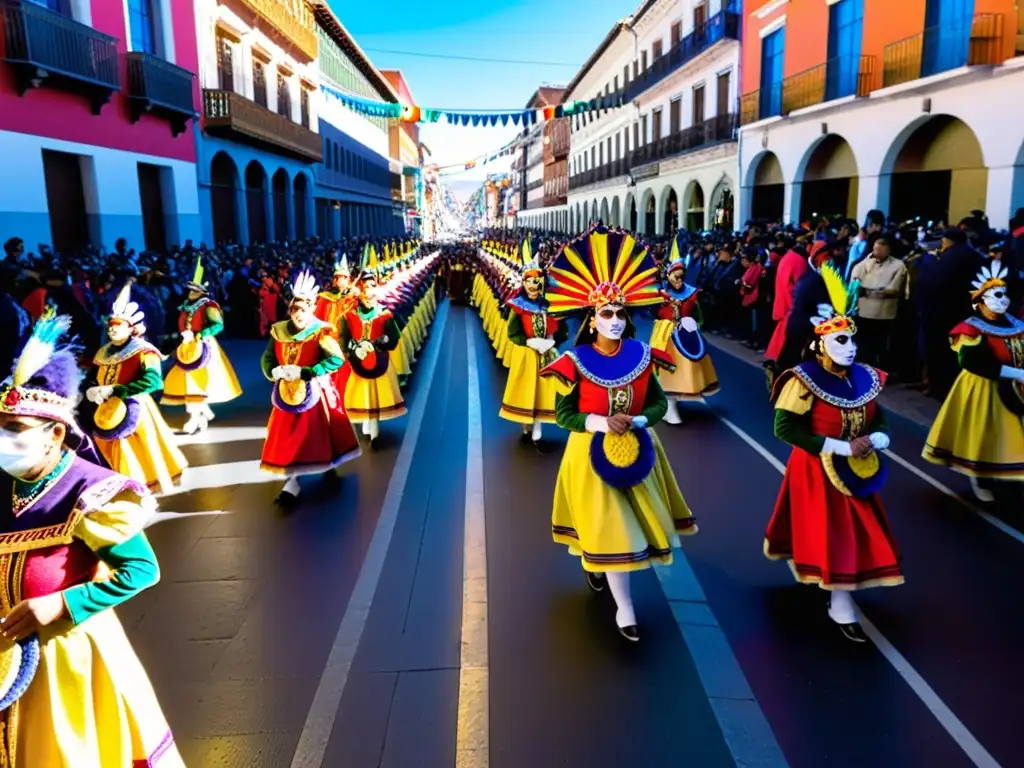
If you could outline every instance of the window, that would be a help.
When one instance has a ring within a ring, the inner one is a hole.
[[[257,104],[265,108],[267,107],[266,64],[253,56],[253,101]]]
[[[613,83],[614,81],[614,87],[613,91],[616,92],[619,90],[619,79],[617,74],[614,78]]]
[[[623,67],[623,82],[624,86],[629,84],[630,80],[629,71],[629,66],[628,64]]]
[[[648,53],[646,50],[641,52],[641,71],[646,72],[648,68]]]
[[[622,134],[616,133],[615,138],[615,152],[614,159],[618,160],[622,158]]]
[[[637,120],[633,125],[633,141],[632,146],[634,150],[638,149],[640,145],[640,125]]]
[[[633,79],[635,80],[639,73],[639,62],[636,60],[634,60],[633,65]]]
[[[648,116],[644,114],[641,118],[640,130],[641,138],[642,143],[646,145],[649,141],[648,122]]]
[[[233,76],[233,43],[223,35],[217,35],[217,60],[218,82],[220,90],[227,91],[234,91]]]
[[[302,126],[306,128],[310,127],[310,100],[309,90],[303,87],[300,94],[300,121]]]
[[[782,104],[782,85],[784,69],[785,27],[773,32],[762,39],[760,91],[759,102],[759,119],[763,119],[781,114]]]
[[[152,4],[152,0],[128,0],[127,7],[131,47],[132,51],[145,53],[158,56],[156,30]]]
[[[699,4],[694,6],[693,13],[695,30],[701,27],[707,21],[707,7],[706,3],[702,2]]]
[[[663,53],[663,44],[662,40],[658,40],[653,43],[652,50],[652,58],[656,61],[662,57]]]
[[[975,0],[926,0],[921,72],[921,76],[925,77],[953,69],[967,64],[973,24]]]
[[[32,2],[60,14],[68,17],[72,16],[69,0],[29,0]]]
[[[670,103],[670,134],[674,135],[680,131],[681,127],[681,105],[682,99],[680,97],[673,99]]]
[[[291,95],[287,80],[284,74],[279,72],[277,83],[277,113],[282,116],[291,118]]]
[[[727,115],[731,113],[730,104],[731,76],[731,70],[719,74],[717,78],[717,115]]]
[[[682,21],[676,21],[671,28],[671,47],[674,48],[681,42],[682,36]]]
[[[662,137],[662,109],[659,108],[653,111],[652,116],[652,143],[659,141]]]
[[[703,84],[693,87],[693,116],[692,125],[701,125],[705,120],[705,86]]]
[[[828,58],[826,73],[826,101],[857,94],[863,21],[863,0],[840,0],[829,7]]]

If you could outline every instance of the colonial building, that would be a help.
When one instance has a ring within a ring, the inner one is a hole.
[[[1013,0],[916,0],[896,3],[882,0],[840,0],[828,3],[763,0],[745,4],[741,150],[741,221],[750,218],[804,221],[817,215],[842,214],[862,221],[869,210],[878,208],[899,221],[918,216],[954,224],[977,208],[986,212],[993,227],[1006,227],[1013,210],[1024,205],[1024,46],[1022,17]]]
[[[519,185],[519,210],[517,221],[520,225],[548,229],[567,229],[566,194],[567,190],[568,118],[552,118],[537,121],[523,131],[522,162]],[[529,109],[540,109],[554,107],[561,103],[565,92],[564,86],[540,86],[525,106]],[[556,137],[563,139],[557,146],[553,144]]]
[[[203,134],[199,146],[198,171],[205,240],[250,243],[287,240],[309,236],[315,229],[313,164],[322,160],[323,146],[318,132],[319,75],[317,70],[318,38],[312,10],[304,0],[195,0],[201,83],[203,91]]]
[[[0,240],[21,236],[28,251],[37,251],[37,243],[50,244],[59,252],[72,253],[90,244],[111,248],[123,236],[135,250],[160,249],[192,239],[198,242],[201,234],[196,184],[196,147],[190,124],[198,106],[193,85],[197,66],[192,0],[127,0],[118,3],[84,0],[36,2],[16,1],[1,6],[4,29],[0,84],[0,143],[5,181],[0,187]]]
[[[390,129],[389,152],[393,164],[397,163],[401,177],[396,202],[406,231],[416,233],[420,228],[419,218],[420,192],[422,185],[419,140],[419,129],[417,123],[401,121],[393,124]],[[397,70],[384,70],[382,73],[397,93],[401,103],[407,107],[415,104],[410,90],[401,72]]]
[[[569,161],[569,219],[573,230],[598,220],[649,234],[671,233],[681,226],[693,230],[732,228],[736,161],[735,131],[741,19],[737,0],[646,0],[633,15],[617,23],[565,91],[566,102],[604,98],[610,103],[625,103],[619,108],[593,111],[572,117],[572,149]]]
[[[392,190],[399,182],[398,163],[390,161],[390,129],[386,118],[367,117],[353,110],[329,95],[324,95],[319,106],[319,128],[323,145],[323,161],[315,166],[317,235],[332,239],[370,234],[395,235],[404,232],[404,205],[392,199]],[[319,43],[319,72],[322,83],[332,90],[371,101],[398,103],[398,94],[381,72],[375,67],[331,10],[327,2],[314,2],[312,6],[316,18]]]

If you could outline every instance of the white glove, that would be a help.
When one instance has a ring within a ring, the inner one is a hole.
[[[609,433],[609,428],[607,417],[596,414],[588,414],[586,418],[585,429],[591,433]]]
[[[103,403],[112,396],[113,386],[101,385],[99,386],[90,387],[87,391],[86,395],[89,400],[95,404],[99,405]]]
[[[888,449],[890,444],[890,440],[889,436],[881,432],[870,433],[869,438],[876,452],[884,451]]]
[[[545,339],[537,338],[528,338],[526,341],[526,346],[542,355],[544,349],[544,343]]]
[[[552,349],[555,345],[554,339],[538,339],[541,343],[536,349],[542,355],[546,353]]]
[[[632,420],[635,428],[642,429],[647,427],[649,423],[647,417],[641,415],[635,416]]]
[[[181,338],[183,343],[189,343],[193,341],[195,336],[193,331],[189,330],[181,331]]]
[[[273,368],[271,372],[272,377],[274,381],[285,379],[285,366],[280,366],[280,365]]]
[[[1000,373],[1000,377],[1017,381],[1024,382],[1024,368],[1019,368],[1003,365]]]
[[[371,351],[373,351],[372,345],[367,342],[360,342],[355,349],[355,354],[358,359],[362,361],[368,356]]]
[[[287,381],[293,381],[301,378],[301,367],[294,365],[282,366],[283,372],[283,378]]]
[[[696,332],[698,329],[698,325],[695,319],[691,317],[682,317],[679,322],[679,327],[683,330],[690,333]]]
[[[821,454],[834,454],[839,456],[848,457],[852,456],[852,449],[850,443],[846,441],[838,440],[831,438],[825,438],[823,446],[821,450]]]

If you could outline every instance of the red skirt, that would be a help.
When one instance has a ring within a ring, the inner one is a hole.
[[[351,374],[352,369],[348,361],[345,361],[341,368],[338,369],[333,376],[336,390],[343,403],[347,384]]]
[[[788,323],[789,313],[780,321],[776,325],[764,355],[765,360],[777,361],[782,352],[786,338],[786,327]]]
[[[846,496],[834,487],[825,473],[820,458],[795,447],[790,457],[772,519],[768,526],[764,548],[767,558],[788,560],[797,581],[830,590],[853,590],[879,586],[893,586],[903,583],[899,551],[880,498],[876,495],[866,499]]]
[[[335,391],[328,391],[326,387],[321,392],[317,403],[307,410],[296,413],[273,407],[268,426],[268,432],[261,458],[261,469],[278,474],[297,475],[323,473],[361,455],[361,449],[353,427],[344,410],[343,401]]]

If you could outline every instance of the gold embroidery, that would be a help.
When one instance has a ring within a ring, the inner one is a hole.
[[[846,409],[841,410],[843,426],[842,427],[841,439],[852,440],[860,436],[866,427],[866,407]]]
[[[118,377],[121,365],[120,363],[109,365],[101,365],[97,373],[97,382],[103,385],[116,385],[118,382]]]
[[[65,522],[60,524],[22,531],[17,531],[0,534],[0,568],[7,568],[11,567],[6,561],[8,555],[49,547],[70,544],[73,538],[72,533],[84,514],[80,510],[76,509]],[[4,608],[9,611],[10,606]]]
[[[633,394],[632,387],[628,386],[617,388],[611,388],[608,390],[610,403],[610,415],[621,413],[628,413],[633,399]]]

